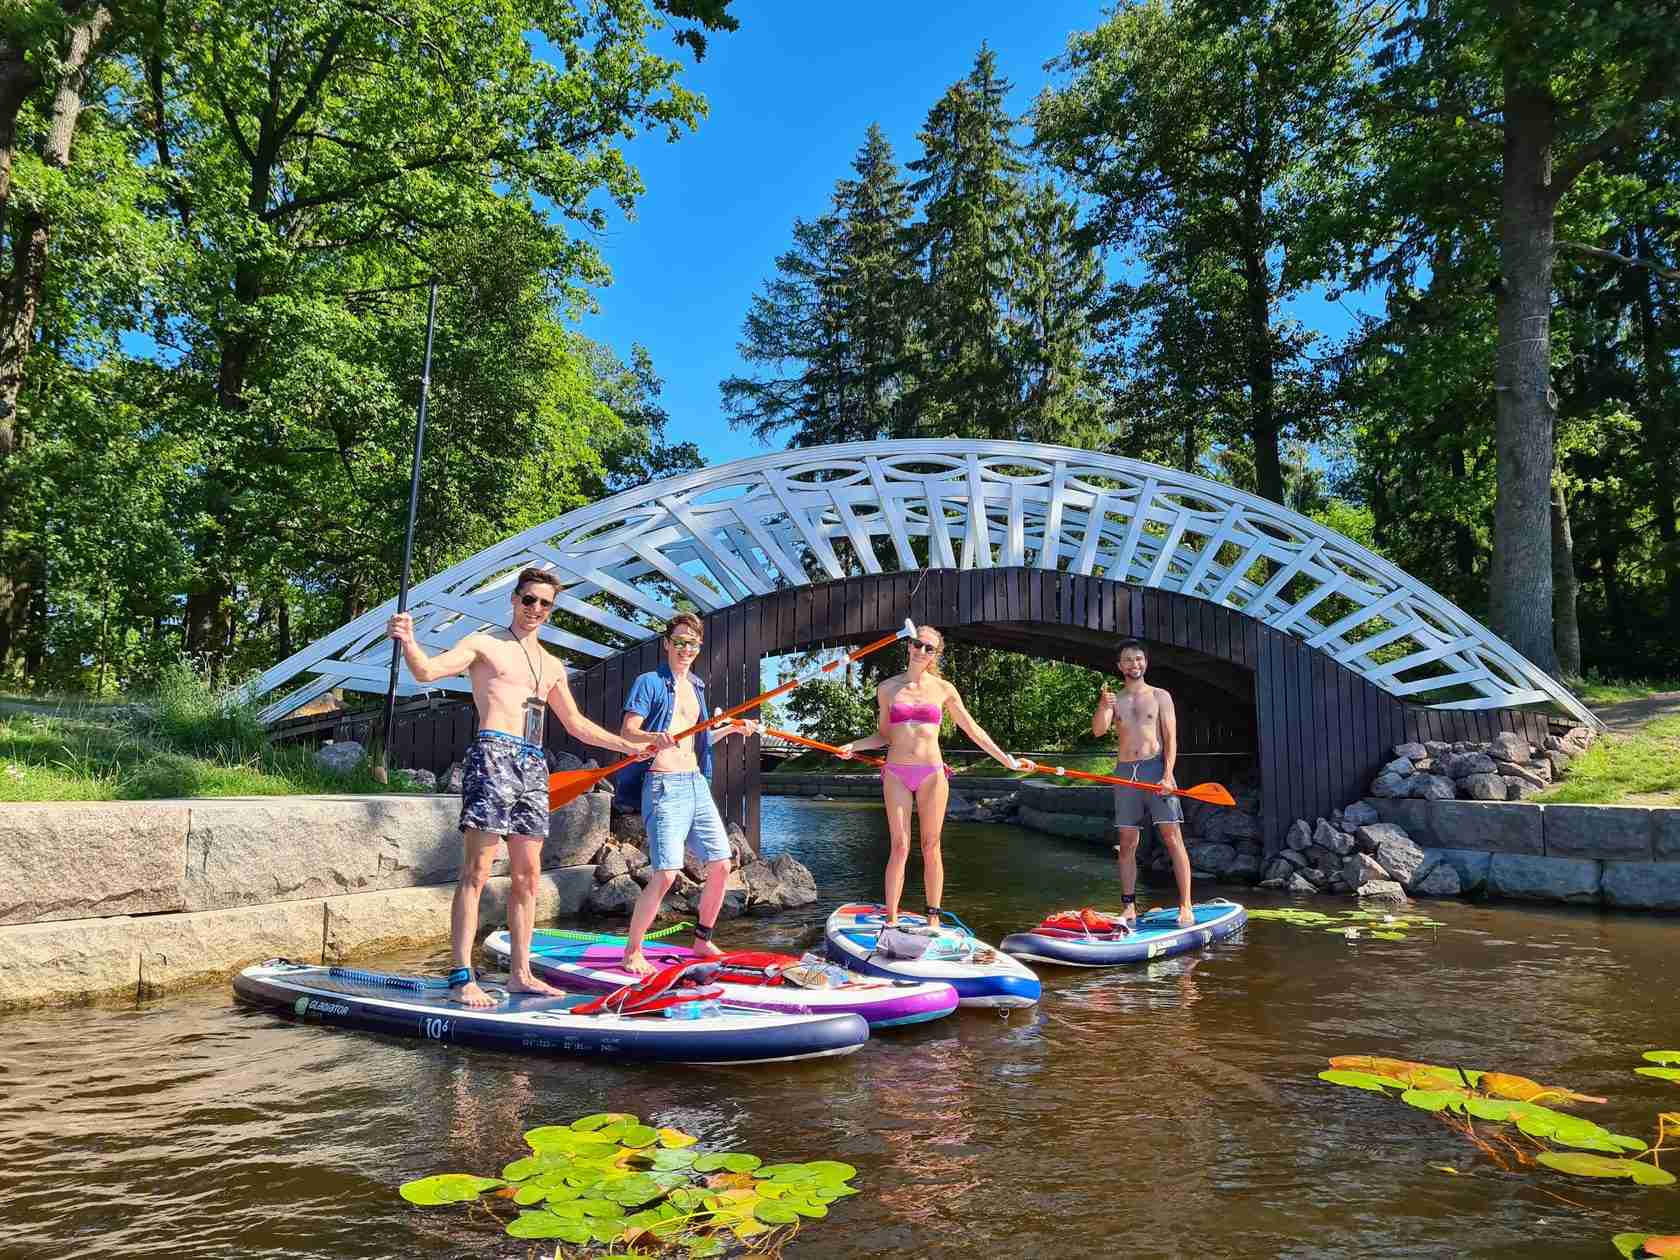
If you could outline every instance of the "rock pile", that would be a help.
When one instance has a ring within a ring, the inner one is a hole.
[[[1381,798],[1456,799],[1510,801],[1527,799],[1563,776],[1574,759],[1586,750],[1595,735],[1588,727],[1575,727],[1562,736],[1547,736],[1544,748],[1536,749],[1521,735],[1504,731],[1488,742],[1411,742],[1394,746],[1394,759],[1384,765],[1371,784],[1370,795]]]
[[[1459,895],[1462,890],[1457,872],[1439,853],[1420,848],[1401,827],[1378,821],[1374,809],[1358,802],[1309,827],[1303,819],[1292,823],[1283,848],[1267,865],[1259,886],[1298,893],[1334,892],[1404,904],[1408,895],[1442,897]]]
[[[815,880],[808,868],[786,853],[766,862],[752,851],[739,824],[728,824],[732,865],[719,919],[734,918],[746,913],[770,913],[783,909],[813,904],[818,896]],[[653,872],[647,854],[647,835],[641,815],[613,810],[610,839],[593,857],[595,886],[584,904],[589,913],[608,917],[627,917]],[[698,907],[704,881],[704,866],[691,853],[663,903],[659,919],[669,921],[692,917]]]

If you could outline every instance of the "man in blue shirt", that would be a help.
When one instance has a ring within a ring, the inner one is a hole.
[[[660,751],[650,765],[639,764],[622,771],[616,791],[621,797],[634,792],[636,772],[645,769],[640,786],[640,809],[647,831],[651,876],[633,910],[622,966],[636,975],[654,971],[643,953],[644,937],[683,864],[686,849],[695,849],[705,861],[705,882],[697,915],[694,949],[703,956],[723,953],[710,939],[723,901],[730,868],[730,843],[709,785],[712,762],[711,731],[703,730]],[[646,739],[646,734],[678,732],[699,723],[707,711],[704,681],[690,671],[703,643],[703,624],[695,614],[684,612],[672,619],[662,639],[666,660],[657,670],[639,675],[624,703],[622,734],[628,739]],[[735,721],[718,731],[719,736],[755,734],[759,726],[754,721]]]

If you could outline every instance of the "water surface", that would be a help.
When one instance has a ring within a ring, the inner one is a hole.
[[[979,1011],[884,1035],[847,1059],[755,1068],[668,1068],[535,1059],[303,1026],[236,1004],[228,988],[127,1005],[0,1016],[0,1256],[526,1257],[532,1250],[464,1211],[412,1209],[395,1195],[401,1181],[439,1171],[493,1172],[522,1152],[521,1131],[598,1110],[625,1110],[776,1161],[828,1157],[855,1163],[862,1192],[807,1228],[788,1254],[827,1257],[947,1256],[1614,1257],[1607,1238],[1622,1228],[1680,1232],[1680,1192],[1577,1181],[1541,1171],[1502,1175],[1430,1115],[1314,1079],[1331,1053],[1366,1052],[1513,1071],[1611,1097],[1592,1117],[1618,1131],[1650,1138],[1658,1109],[1680,1109],[1680,1089],[1630,1073],[1643,1049],[1680,1046],[1680,936],[1675,919],[1434,903],[1441,931],[1370,946],[1268,922],[1198,956],[1134,968],[1077,972],[1044,968],[1045,1002],[1008,1018]],[[1100,847],[1000,826],[950,825],[946,903],[991,941],[1058,907],[1117,902],[1111,867]],[[816,872],[825,906],[726,926],[725,943],[788,949],[806,940],[838,899],[876,898],[887,839],[878,806],[765,798],[766,851],[790,850]],[[443,949],[388,961],[443,969]],[[919,906],[919,868],[912,862],[910,907]]]

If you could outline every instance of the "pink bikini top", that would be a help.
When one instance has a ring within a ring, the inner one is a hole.
[[[893,725],[915,722],[939,725],[942,719],[942,706],[933,704],[902,704],[894,703],[889,710],[889,722]]]

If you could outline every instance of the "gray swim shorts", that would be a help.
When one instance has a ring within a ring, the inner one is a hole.
[[[544,839],[548,831],[548,769],[542,748],[514,736],[498,731],[480,731],[465,756],[462,781],[462,809],[459,827],[502,835],[514,834]]]
[[[1182,823],[1184,815],[1178,797],[1132,788],[1115,786],[1113,790],[1116,828],[1140,828],[1147,820],[1156,823]],[[1142,782],[1159,783],[1165,775],[1164,757],[1158,756],[1140,761],[1118,763],[1113,773],[1117,776]]]

